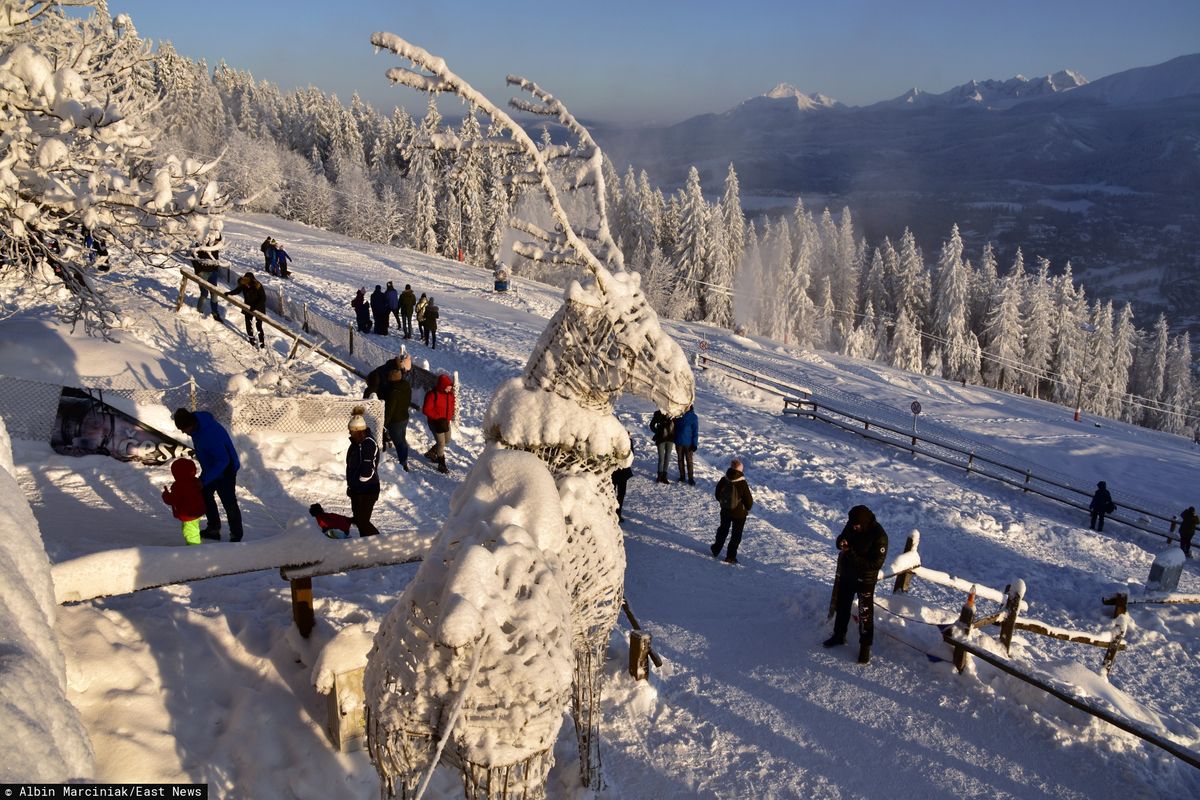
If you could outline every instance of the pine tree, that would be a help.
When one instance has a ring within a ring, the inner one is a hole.
[[[1133,421],[1132,406],[1127,400],[1131,378],[1131,372],[1136,348],[1137,334],[1133,321],[1133,309],[1127,302],[1123,307],[1117,321],[1114,331],[1112,377],[1113,404],[1108,407],[1106,413],[1110,416],[1129,422]]]
[[[968,338],[968,276],[962,261],[963,244],[956,224],[952,228],[950,239],[943,244],[938,264],[936,291],[934,302],[935,318],[933,334],[944,341],[944,356],[941,360],[945,370],[945,377],[956,380],[965,380],[973,370],[971,349]]]
[[[1021,384],[1024,328],[1020,312],[1021,284],[1019,275],[1014,273],[1006,277],[1001,286],[1000,295],[986,326],[985,334],[983,375],[988,384],[1004,391],[1012,392]]]
[[[1023,312],[1025,323],[1025,363],[1027,370],[1022,376],[1022,385],[1031,396],[1040,397],[1042,380],[1050,365],[1053,351],[1053,328],[1054,314],[1048,260],[1040,258],[1038,277],[1026,285]]]
[[[921,336],[915,320],[906,307],[902,308],[896,321],[895,330],[893,334],[889,361],[890,365],[898,369],[918,373],[922,371],[922,359]]]
[[[692,166],[680,198],[680,218],[678,239],[676,243],[675,260],[679,279],[674,292],[672,317],[688,320],[709,321],[711,312],[709,297],[712,288],[709,284],[714,247],[708,204],[703,197],[698,170]]]
[[[1189,333],[1185,331],[1174,340],[1168,352],[1165,382],[1166,388],[1164,416],[1164,429],[1170,433],[1185,435],[1190,432],[1193,424],[1190,413],[1194,402],[1192,372],[1192,364]]]
[[[970,329],[978,333],[983,331],[992,312],[993,300],[999,296],[999,284],[997,262],[992,244],[988,242],[985,246],[981,258],[980,266],[974,276],[971,288],[971,306]]]

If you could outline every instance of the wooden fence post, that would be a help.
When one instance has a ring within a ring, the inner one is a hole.
[[[1114,598],[1114,611],[1113,615],[1114,619],[1119,617],[1127,612],[1128,598],[1128,593],[1122,592],[1116,594]]]
[[[1176,529],[1177,523],[1177,519],[1175,515],[1172,516],[1170,523],[1169,533],[1174,533]]]
[[[969,475],[973,462],[974,455],[973,450],[969,455],[969,457],[966,468],[966,471]]]
[[[308,318],[308,313],[307,302],[304,302],[302,306],[303,314],[302,330],[306,333],[310,333]]]
[[[196,383],[193,375],[188,374],[190,410],[194,412],[197,408],[196,397]]]
[[[311,577],[303,577],[290,580],[293,619],[302,637],[308,638],[314,626],[315,622],[313,607],[312,584]]]
[[[1111,641],[1106,651],[1102,664],[1102,669],[1106,677],[1111,669],[1117,655],[1120,651],[1123,640],[1127,630],[1128,617],[1123,615],[1117,617],[1113,627]]]
[[[1006,588],[1006,600],[1003,619],[1001,623],[1000,640],[1007,654],[1011,647],[1011,642],[1018,618],[1020,607],[1026,587],[1023,580],[1018,579],[1014,584]]]
[[[974,621],[976,590],[973,586],[961,611],[959,619],[955,627],[962,630],[964,639],[970,635]],[[967,664],[967,653],[961,645],[956,645],[953,654],[953,662],[956,669],[959,673],[963,672]]]
[[[649,672],[649,657],[651,641],[651,634],[647,632],[634,630],[630,635],[629,673],[636,680],[645,680]]]
[[[175,312],[178,313],[182,306],[184,300],[187,278],[185,275],[181,280],[177,301],[175,307]],[[1173,526],[1171,530],[1174,530]]]
[[[893,588],[893,594],[898,593],[907,593],[910,587],[913,574],[910,569],[896,576]],[[916,547],[916,543],[913,536],[910,534],[907,539],[903,553],[912,552]]]
[[[1024,484],[1023,493],[1027,493],[1029,489],[1029,484],[1031,476],[1031,469],[1027,469]]]

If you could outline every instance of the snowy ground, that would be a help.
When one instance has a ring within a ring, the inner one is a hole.
[[[626,651],[615,634],[606,684],[603,798],[917,797],[1126,798],[1200,797],[1200,771],[979,663],[973,674],[955,675],[934,628],[880,612],[873,661],[859,667],[851,647],[823,650],[835,538],[851,505],[867,503],[889,532],[893,554],[916,529],[926,565],[1000,589],[1018,577],[1028,584],[1029,616],[1055,625],[1103,633],[1112,622],[1101,596],[1141,585],[1162,542],[1114,524],[1096,535],[1076,511],[813,422],[780,416],[778,399],[711,373],[701,373],[695,403],[701,424],[696,486],[656,484],[646,405],[630,403],[617,411],[634,436],[636,460],[626,505],[627,597],[666,663],[643,685],[623,674]],[[59,608],[57,629],[67,661],[70,692],[91,738],[100,781],[207,781],[219,797],[287,798],[374,797],[379,783],[365,753],[336,754],[324,734],[324,699],[313,691],[310,670],[322,643],[348,624],[378,622],[416,570],[401,565],[314,579],[318,629],[304,642],[291,626],[288,587],[275,570],[220,578]],[[497,383],[518,374],[560,292],[518,280],[516,294],[495,295],[483,270],[402,250],[372,246],[265,217],[246,217],[227,226],[225,258],[260,273],[259,241],[273,233],[296,259],[289,291],[324,313],[349,320],[353,290],[391,280],[434,295],[442,309],[443,344],[435,352],[409,342],[417,357],[460,375],[461,431],[451,450],[451,477],[421,467],[405,475],[389,463],[378,518],[384,528],[436,529],[454,487],[482,446],[479,421]],[[1112,423],[1072,423],[1069,409],[823,355],[803,354],[690,326],[673,327],[685,343],[702,337],[812,380],[903,408],[920,398],[926,414],[1055,472],[1153,497],[1175,512],[1188,505],[1200,454],[1188,441]],[[280,339],[265,357],[248,348],[233,328],[173,308],[178,277],[168,271],[113,279],[132,323],[116,345],[90,343],[36,319],[0,321],[0,374],[29,374],[30,352],[40,354],[38,370],[70,381],[135,373],[147,388],[177,384],[185,373],[218,390],[232,376],[274,368],[287,347]],[[1097,674],[1103,650],[1019,633],[1014,652],[1095,698],[1200,750],[1200,607],[1134,606],[1126,651],[1119,656],[1108,685]],[[133,545],[183,546],[178,527],[158,498],[167,470],[54,454],[47,444],[16,441],[16,477],[33,506],[51,562]],[[250,541],[311,527],[304,511],[313,498],[342,503],[342,436],[240,437],[242,501]],[[707,554],[717,514],[711,487],[734,455],[744,459],[756,502],[736,568],[716,562]],[[563,730],[550,797],[580,797],[569,721]],[[912,593],[955,614],[964,597],[917,580]],[[315,382],[321,391],[356,393],[361,386],[327,367]],[[1179,589],[1200,592],[1200,561],[1190,561]],[[454,779],[442,775],[426,797],[456,797]],[[413,421],[409,441],[419,448],[429,436]]]

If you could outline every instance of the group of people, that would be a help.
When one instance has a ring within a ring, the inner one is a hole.
[[[277,240],[269,235],[259,247],[264,257],[264,268],[267,273],[276,277],[289,278],[291,274],[288,265],[292,259]]]
[[[1090,517],[1089,528],[1098,531],[1103,531],[1105,516],[1114,513],[1117,507],[1108,489],[1105,481],[1099,481],[1089,504]],[[1191,546],[1200,518],[1193,505],[1180,512],[1180,546],[1186,558],[1191,559]]]
[[[687,481],[691,485],[695,485],[693,466],[693,457],[698,445],[698,418],[693,407],[689,407],[679,418],[672,418],[656,409],[649,424],[658,453],[657,483],[669,483],[668,474],[671,451],[675,451],[679,474],[679,482]]]
[[[440,311],[433,298],[422,293],[417,297],[410,284],[406,284],[403,291],[397,291],[392,281],[388,281],[385,287],[377,284],[371,295],[367,296],[365,287],[359,289],[351,303],[355,313],[357,327],[360,332],[387,336],[392,318],[405,339],[413,339],[413,321],[414,315],[422,343],[435,349]]]

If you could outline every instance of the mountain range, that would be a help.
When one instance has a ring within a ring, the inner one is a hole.
[[[996,244],[1004,268],[1021,245],[1027,260],[1044,255],[1060,270],[1068,258],[1091,292],[1133,301],[1140,311],[1200,309],[1200,53],[1090,81],[1071,69],[1038,78],[970,81],[938,94],[913,89],[891,100],[853,108],[821,93],[807,94],[786,83],[722,113],[700,115],[668,127],[593,127],[596,138],[621,171],[629,164],[666,188],[681,187],[691,166],[698,167],[706,193],[717,197],[730,162],[737,171],[745,206],[750,213],[790,208],[800,195],[810,207],[850,208],[861,232],[874,244],[911,227],[931,259],[955,222],[961,227],[972,259],[987,240]]]

